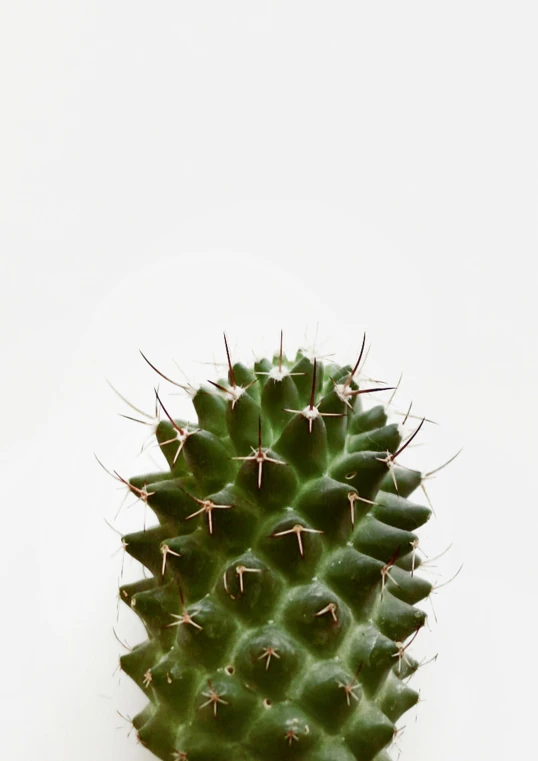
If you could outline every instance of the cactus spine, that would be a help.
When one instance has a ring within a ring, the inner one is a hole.
[[[195,425],[173,418],[156,390],[156,403],[162,418],[154,428],[168,471],[137,476],[123,482],[151,508],[159,523],[123,537],[124,549],[147,568],[152,576],[120,587],[120,599],[141,618],[149,638],[121,658],[121,667],[148,697],[147,707],[133,720],[140,742],[159,758],[168,761],[287,761],[389,761],[386,748],[394,740],[398,718],[418,701],[418,693],[406,683],[419,664],[407,652],[427,618],[416,605],[430,594],[433,586],[415,571],[420,565],[416,530],[430,518],[431,509],[408,499],[424,478],[422,473],[398,465],[398,456],[419,432],[424,420],[404,442],[400,425],[389,423],[385,405],[363,408],[363,394],[391,389],[360,386],[357,378],[364,347],[355,366],[326,365],[300,351],[292,362],[280,352],[249,367],[232,361],[225,338],[229,377],[193,391],[192,399],[198,420]]]

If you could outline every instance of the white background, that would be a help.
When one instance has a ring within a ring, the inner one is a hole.
[[[404,373],[398,400],[441,424],[423,428],[419,447],[407,452],[405,462],[432,469],[463,445],[463,453],[427,487],[437,514],[423,540],[428,555],[454,542],[438,569],[446,581],[464,563],[460,575],[435,596],[436,619],[411,650],[416,656],[439,658],[421,669],[413,682],[425,700],[406,717],[391,755],[404,761],[530,758],[534,742],[537,458],[536,246],[538,237],[536,12],[534,2],[293,2],[65,1],[19,0],[2,4],[0,28],[0,189],[2,374],[0,463],[2,471],[2,707],[1,756],[9,761],[129,761],[150,759],[116,711],[132,717],[145,699],[127,678],[112,677],[120,650],[111,628],[132,646],[144,636],[135,618],[125,609],[116,623],[116,587],[122,563],[118,537],[109,529],[122,497],[91,454],[128,476],[144,468],[138,453],[146,431],[115,414],[129,411],[104,382],[106,377],[137,405],[150,410],[156,377],[140,358],[139,347],[166,372],[181,380],[174,358],[196,381],[215,376],[212,369],[193,360],[223,360],[222,329],[226,330],[237,357],[275,347],[282,327],[291,352],[319,326],[319,351],[336,351],[344,362],[353,360],[365,329],[372,347],[367,368],[392,384]],[[120,531],[142,527],[142,508],[123,509],[115,524]],[[161,387],[174,413],[184,403],[163,381]],[[125,561],[124,578],[138,579],[141,567]]]

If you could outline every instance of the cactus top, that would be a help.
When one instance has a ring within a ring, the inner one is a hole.
[[[169,469],[130,478],[128,487],[154,511],[158,525],[123,537],[124,549],[150,571],[151,577],[120,587],[120,597],[143,621],[149,638],[120,659],[122,668],[148,696],[148,706],[133,720],[140,742],[159,758],[168,761],[387,761],[386,747],[394,740],[397,719],[417,701],[419,695],[406,684],[417,665],[406,650],[425,622],[425,613],[415,605],[430,594],[432,586],[414,570],[419,567],[416,530],[430,518],[430,509],[408,499],[421,482],[421,473],[400,466],[395,460],[416,433],[402,443],[401,426],[390,424],[382,403],[365,410],[360,402],[364,394],[388,390],[358,381],[356,366],[325,365],[300,351],[292,362],[281,354],[255,362],[253,368],[232,362],[226,345],[229,363],[228,377],[194,392],[195,424],[173,418],[157,394],[163,418],[154,431]]]

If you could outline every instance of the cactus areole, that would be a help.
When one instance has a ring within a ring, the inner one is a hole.
[[[425,422],[416,418],[405,437],[401,425],[389,423],[385,404],[363,405],[363,399],[388,399],[390,389],[359,378],[364,345],[355,367],[324,363],[300,351],[292,362],[281,351],[248,367],[232,361],[225,336],[228,377],[190,390],[198,421],[192,423],[173,418],[157,390],[154,432],[169,469],[123,481],[155,513],[158,524],[123,537],[123,548],[147,568],[152,576],[120,587],[120,599],[139,616],[147,631],[147,640],[121,657],[121,667],[147,696],[149,704],[132,720],[140,743],[164,761],[389,761],[388,748],[394,740],[397,720],[419,700],[407,680],[419,665],[407,651],[425,623],[426,613],[415,605],[429,596],[433,586],[416,572],[420,565],[416,530],[430,518],[430,508],[409,499],[426,475],[398,464],[399,456]]]

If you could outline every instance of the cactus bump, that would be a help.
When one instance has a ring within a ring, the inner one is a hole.
[[[145,708],[132,720],[139,742],[162,761],[390,761],[388,750],[396,735],[398,719],[420,699],[408,681],[419,665],[408,651],[426,623],[426,613],[417,605],[432,593],[432,585],[420,573],[417,530],[431,517],[431,507],[409,498],[423,483],[425,474],[399,464],[399,456],[422,429],[424,418],[404,437],[402,425],[390,422],[387,404],[363,402],[386,397],[391,388],[359,380],[365,343],[354,366],[327,363],[300,350],[292,361],[283,354],[281,333],[279,352],[250,366],[232,360],[226,338],[227,377],[190,390],[196,422],[174,418],[160,391],[155,389],[157,417],[152,432],[163,456],[163,470],[120,480],[154,512],[156,523],[121,538],[125,551],[144,565],[150,575],[119,587],[120,599],[143,621],[148,639],[120,657],[121,668],[149,699]]]

